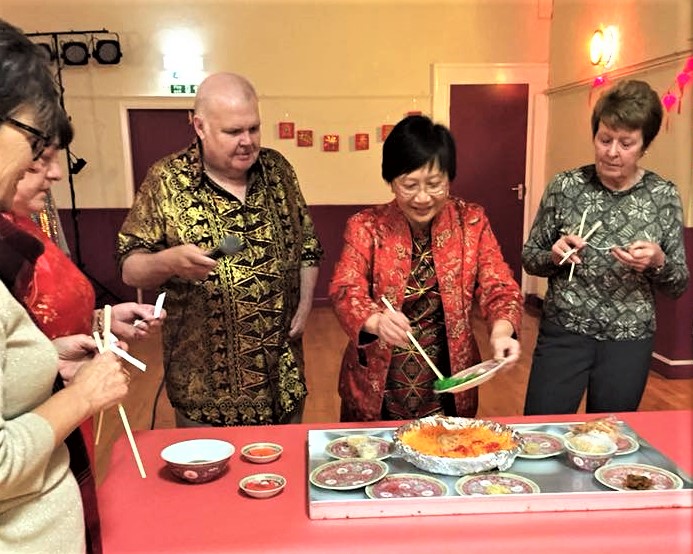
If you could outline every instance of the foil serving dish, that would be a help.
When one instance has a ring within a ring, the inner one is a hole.
[[[394,451],[406,461],[425,471],[438,474],[458,476],[476,473],[496,469],[503,471],[510,468],[518,454],[523,450],[524,440],[520,434],[512,428],[502,424],[486,420],[456,417],[430,416],[406,424],[395,430],[393,434]],[[500,450],[475,457],[446,457],[424,454],[414,449],[402,441],[402,436],[408,431],[417,429],[425,426],[441,426],[448,430],[452,430],[471,427],[485,427],[497,433],[509,432],[515,444],[513,448]]]

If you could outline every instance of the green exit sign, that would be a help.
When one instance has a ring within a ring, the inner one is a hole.
[[[170,94],[196,94],[197,90],[197,85],[193,84],[170,84]]]

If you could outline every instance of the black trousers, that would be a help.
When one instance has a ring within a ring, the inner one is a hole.
[[[542,320],[533,359],[524,408],[524,415],[576,413],[583,395],[587,391],[586,408],[587,413],[636,411],[645,389],[654,342],[654,337],[639,340],[605,341],[569,332],[552,323]]]

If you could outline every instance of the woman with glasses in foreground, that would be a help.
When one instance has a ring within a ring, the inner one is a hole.
[[[520,346],[514,336],[519,330],[522,313],[521,292],[505,260],[482,207],[449,195],[449,184],[456,174],[456,155],[454,141],[448,129],[423,116],[409,116],[396,125],[383,145],[382,175],[394,194],[394,200],[387,204],[368,208],[349,218],[344,235],[345,244],[330,285],[330,296],[338,318],[350,339],[344,355],[339,382],[342,421],[362,421],[413,419],[435,414],[470,417],[476,414],[478,403],[477,387],[454,395],[433,393],[436,375],[410,341],[406,333],[411,333],[442,374],[449,376],[479,361],[479,355],[471,324],[473,302],[477,302],[489,327],[494,358],[505,358],[509,366],[519,358]],[[396,310],[388,310],[381,297],[386,297]]]
[[[63,338],[52,342],[40,332],[20,302],[24,291],[31,285],[34,275],[34,264],[43,251],[40,241],[20,229],[5,217],[0,217],[0,552],[84,552],[86,547],[82,505],[78,485],[69,467],[69,454],[63,440],[84,420],[121,400],[128,391],[127,378],[118,359],[110,351],[85,362],[84,345],[80,338]],[[11,209],[18,182],[34,161],[38,160],[55,132],[60,108],[52,77],[36,47],[14,27],[0,20],[0,213]],[[71,364],[78,366],[69,386],[53,394],[59,369]]]

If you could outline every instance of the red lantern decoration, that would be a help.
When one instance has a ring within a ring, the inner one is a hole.
[[[683,72],[688,73],[693,73],[693,56],[688,58],[684,67]]]
[[[690,82],[693,77],[691,73],[682,72],[677,75],[676,79],[679,89],[682,95],[686,85]]]
[[[676,103],[677,103],[678,99],[675,95],[668,91],[662,98],[662,103],[668,113]]]
[[[592,88],[597,88],[606,84],[607,80],[606,76],[604,75],[599,75],[593,79]]]

